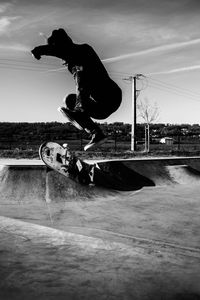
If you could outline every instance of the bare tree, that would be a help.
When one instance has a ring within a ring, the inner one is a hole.
[[[158,107],[156,102],[155,102],[152,104],[146,96],[143,100],[141,100],[137,103],[137,107],[138,115],[145,123],[145,151],[148,152],[149,152],[150,148],[150,132],[149,128],[151,123],[155,122],[159,117],[159,112]]]

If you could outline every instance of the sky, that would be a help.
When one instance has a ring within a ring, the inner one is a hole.
[[[0,108],[0,122],[49,122],[53,121],[64,122],[64,117],[58,113],[57,108],[62,105],[63,98],[68,94],[74,92],[75,88],[72,76],[63,66],[61,60],[51,57],[44,57],[39,61],[35,60],[30,52],[34,47],[45,43],[45,36],[49,36],[52,30],[61,27],[65,29],[75,43],[90,43],[102,60],[111,77],[121,87],[123,94],[123,100],[120,109],[104,121],[109,122],[121,122],[130,123],[132,119],[132,88],[130,78],[138,74],[143,74],[137,81],[137,89],[140,90],[137,102],[148,100],[151,106],[157,105],[159,112],[156,122],[163,123],[181,124],[185,123],[194,124],[200,124],[200,18],[200,0],[194,0],[71,0],[36,0],[32,1],[20,0],[12,1],[0,1]],[[138,115],[137,122],[144,122]]]

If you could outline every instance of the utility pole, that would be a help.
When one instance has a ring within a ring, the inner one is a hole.
[[[136,140],[136,130],[137,122],[136,117],[137,119],[136,106],[137,95],[136,84],[136,77],[135,75],[132,79],[132,122],[131,139],[131,149],[132,151],[136,151],[136,145],[137,147]]]
[[[150,149],[150,134],[149,127],[149,123],[146,123],[145,126],[145,152],[147,152],[148,153]]]
[[[136,136],[137,118],[137,109],[136,111],[137,102],[136,104],[137,98],[137,92],[141,91],[139,90],[137,90],[137,79],[139,79],[139,77],[144,76],[141,74],[137,74],[133,76],[128,77],[123,80],[127,80],[131,82],[131,88],[132,106],[132,116],[131,139],[131,151],[136,151]]]

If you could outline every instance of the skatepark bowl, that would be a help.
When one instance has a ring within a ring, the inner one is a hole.
[[[0,207],[1,211],[0,224],[0,300],[33,300],[95,299],[144,300],[193,300],[200,299],[200,199],[200,157],[192,158],[173,158],[118,160],[102,161],[97,164],[104,175],[97,173],[97,186],[85,186],[72,181],[54,171],[49,171],[41,161],[3,161],[0,165]]]

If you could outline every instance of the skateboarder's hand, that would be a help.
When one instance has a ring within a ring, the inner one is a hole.
[[[31,52],[34,57],[38,60],[40,60],[41,56],[40,49],[40,47],[35,47]]]

